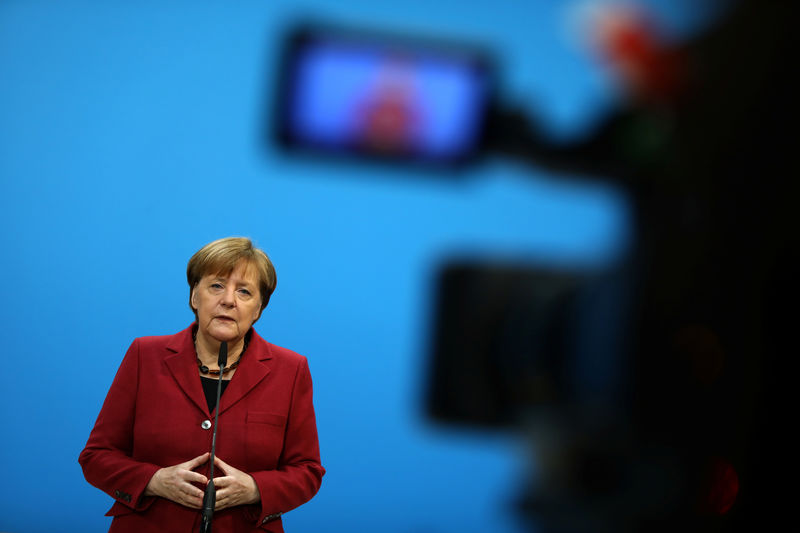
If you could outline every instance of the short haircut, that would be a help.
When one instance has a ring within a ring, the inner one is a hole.
[[[276,273],[272,262],[264,251],[255,247],[249,238],[241,237],[227,237],[212,242],[205,245],[192,256],[187,265],[187,279],[190,289],[190,308],[197,314],[191,304],[191,294],[198,282],[205,276],[211,274],[220,274],[227,277],[243,260],[250,267],[255,267],[258,275],[258,285],[262,301],[261,312],[266,307],[276,286]]]

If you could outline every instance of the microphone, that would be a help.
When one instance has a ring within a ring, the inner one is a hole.
[[[219,370],[220,370],[217,391],[214,426],[210,459],[210,464],[209,481],[206,487],[203,502],[202,514],[200,528],[200,533],[211,533],[212,529],[211,524],[216,501],[216,493],[213,479],[214,475],[214,468],[215,450],[217,431],[223,372],[227,362],[228,349],[227,342],[223,341],[220,345],[218,360]]]
[[[227,363],[228,349],[226,340],[220,343],[220,348],[218,358],[218,365],[220,369],[220,376],[222,375],[222,371]]]

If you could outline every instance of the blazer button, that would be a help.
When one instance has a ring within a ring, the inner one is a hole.
[[[205,430],[206,430],[210,429],[212,424],[211,424],[210,420],[204,420],[201,424],[201,428]]]

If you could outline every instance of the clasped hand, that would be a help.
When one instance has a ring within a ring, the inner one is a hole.
[[[173,466],[160,469],[152,476],[145,490],[145,495],[162,497],[191,508],[201,509],[205,492],[192,483],[206,486],[209,478],[193,470],[207,462],[210,454],[206,453],[188,461]],[[254,479],[248,474],[229,465],[219,458],[215,457],[214,466],[223,472],[223,476],[213,478],[216,491],[216,500],[215,511],[239,505],[257,503],[260,499],[260,494]]]

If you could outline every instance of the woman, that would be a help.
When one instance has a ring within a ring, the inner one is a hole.
[[[262,531],[283,532],[281,514],[307,502],[318,490],[325,471],[320,462],[310,374],[305,357],[264,341],[252,328],[266,306],[277,282],[270,258],[245,238],[225,238],[203,246],[190,260],[186,271],[195,323],[175,335],[137,338],[124,357],[85,448],[78,458],[88,482],[116,498],[107,515],[113,516],[110,532],[198,532],[208,471],[219,370],[217,355],[222,341],[228,344],[228,363],[223,372],[223,393],[220,400],[215,467],[216,506],[213,521],[214,533]]]

